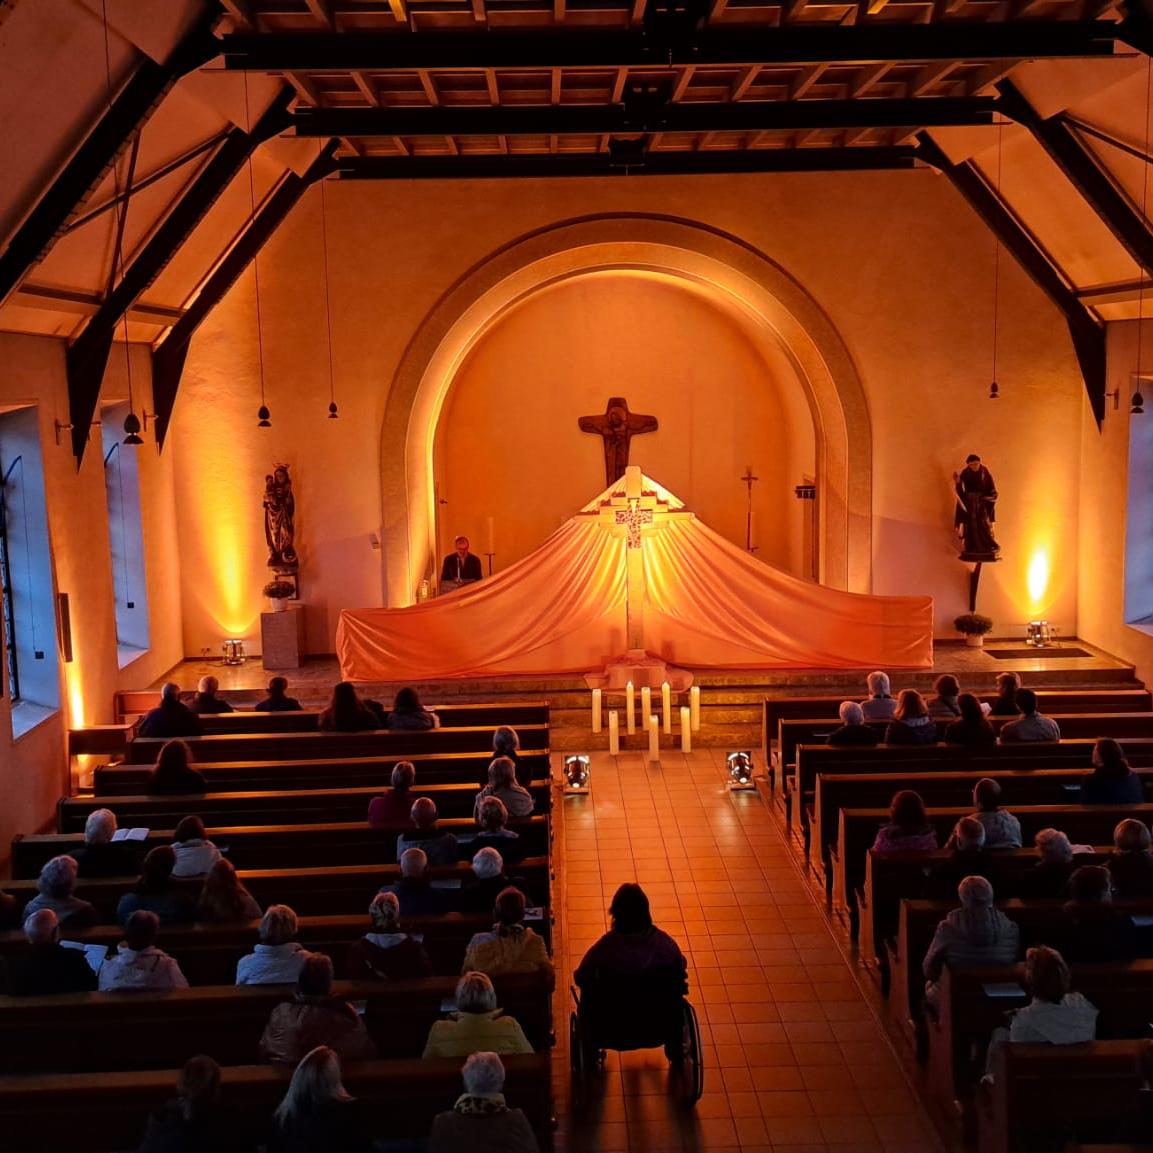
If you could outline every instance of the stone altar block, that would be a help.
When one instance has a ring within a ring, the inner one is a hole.
[[[272,670],[295,669],[302,665],[305,652],[304,605],[294,604],[282,611],[261,612],[262,663],[265,669]]]

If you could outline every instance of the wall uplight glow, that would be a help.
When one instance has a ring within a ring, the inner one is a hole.
[[[1043,546],[1035,550],[1030,560],[1027,573],[1027,587],[1029,595],[1030,612],[1034,613],[1047,607],[1048,602],[1046,598],[1050,582],[1050,567],[1048,551]]]

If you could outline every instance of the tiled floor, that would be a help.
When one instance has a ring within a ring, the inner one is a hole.
[[[565,798],[558,845],[559,948],[556,1079],[559,1122],[558,1150],[618,1152],[737,1150],[771,1153],[934,1153],[942,1148],[797,869],[772,816],[756,793],[731,794],[724,788],[722,753],[710,750],[687,755],[665,752],[659,766],[636,755],[594,756],[592,795]],[[669,1086],[667,1065],[660,1050],[611,1056],[586,1108],[577,1117],[569,1110],[567,1071],[568,985],[584,949],[606,929],[605,910],[617,885],[637,880],[649,894],[657,923],[679,941],[689,958],[691,991],[705,1039],[705,1095],[691,1113],[681,1110]]]

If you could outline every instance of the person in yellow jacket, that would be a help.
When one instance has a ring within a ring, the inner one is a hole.
[[[492,1052],[500,1054],[532,1053],[533,1049],[515,1018],[502,1016],[496,1002],[496,994],[491,980],[484,973],[468,972],[459,981],[456,988],[457,1011],[447,1020],[435,1022],[431,1027],[423,1054],[425,1060],[467,1056],[475,1052]]]
[[[463,972],[478,971],[493,976],[535,972],[541,970],[551,974],[553,967],[543,939],[532,929],[525,926],[526,899],[518,888],[511,886],[503,889],[497,896],[494,907],[495,924],[491,931],[475,934],[470,941],[464,959]]]

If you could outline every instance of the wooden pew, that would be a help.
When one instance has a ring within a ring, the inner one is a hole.
[[[259,1060],[258,1042],[274,1006],[293,997],[292,986],[242,986],[228,985],[153,992],[67,994],[44,997],[0,997],[0,1073],[82,1072],[174,1067],[198,1053],[210,1053],[220,1064],[240,1064]],[[398,982],[362,981],[336,983],[333,994],[351,1002],[365,1002],[364,1021],[383,1058],[420,1057],[431,1024],[440,1018],[442,1002],[453,1000],[457,975]],[[499,1004],[520,1023],[534,1049],[547,1049],[550,1045],[552,980],[539,973],[495,978]]]
[[[1070,1139],[1085,1141],[1130,1141],[1148,1136],[1151,1098],[1137,1070],[1142,1041],[1114,1040],[1071,1046],[1013,1044],[1000,1047],[993,1062],[993,1082],[981,1086],[977,1100],[977,1123],[980,1153],[1043,1153],[1065,1149]]]
[[[39,1075],[0,1079],[0,1131],[4,1132],[4,1153],[43,1153],[47,1150],[81,1153],[111,1153],[139,1147],[149,1113],[173,1097],[178,1070],[174,1068],[153,1071]],[[370,1136],[426,1139],[436,1113],[449,1109],[461,1091],[460,1061],[381,1060],[344,1065],[342,1079],[347,1089],[362,1103],[364,1115],[374,1121]],[[254,1144],[266,1136],[271,1115],[286,1091],[291,1071],[269,1065],[225,1066],[222,1079],[222,1102],[232,1130]],[[502,1057],[507,1076],[505,1094],[509,1106],[524,1109],[544,1152],[552,1148],[551,1061],[548,1053]]]
[[[357,822],[268,826],[221,826],[208,829],[209,838],[223,850],[238,869],[301,867],[311,864],[352,865],[395,862],[396,838],[410,826],[371,830],[362,820]],[[35,878],[48,859],[80,849],[85,841],[80,833],[17,836],[12,843],[11,870],[14,878]],[[550,852],[550,826],[548,814],[510,822],[509,828],[519,834],[516,844],[520,856],[544,856]],[[441,819],[440,828],[457,836],[467,854],[468,844],[478,831],[471,817]],[[173,829],[153,829],[140,845],[141,853],[161,844],[173,843]]]
[[[288,904],[300,915],[355,913],[366,910],[374,894],[382,887],[399,880],[399,866],[394,864],[373,865],[239,870],[240,878],[261,906],[280,902]],[[103,920],[114,921],[118,900],[135,885],[136,877],[90,878],[81,877],[75,894],[96,906]],[[524,879],[530,890],[529,896],[537,903],[545,903],[551,879],[548,860],[540,857],[526,859],[515,867],[516,874]],[[460,882],[471,875],[471,864],[462,862],[456,865],[432,867],[430,874],[435,880]],[[4,881],[4,890],[25,903],[37,894],[37,883],[33,880]],[[194,895],[199,891],[200,881],[185,881]]]
[[[469,726],[415,732],[392,732],[380,730],[362,733],[303,732],[295,733],[226,733],[186,738],[197,762],[274,760],[342,759],[352,757],[407,757],[448,752],[491,753],[493,725]],[[136,737],[128,746],[127,760],[137,764],[152,764],[166,741],[159,738]],[[528,752],[548,748],[549,725],[545,723],[519,726],[518,731],[522,749]]]
[[[414,764],[418,785],[458,783],[480,785],[493,758],[491,752],[480,753],[447,753],[425,757],[365,757],[295,761],[283,760],[240,762],[196,763],[196,769],[204,775],[212,792],[372,786],[386,788],[393,767],[398,761],[409,760]],[[108,797],[145,793],[153,765],[121,762],[97,766],[93,776],[93,791],[97,796]],[[537,779],[547,779],[550,772],[550,752],[547,748],[521,755],[521,764]]]
[[[216,792],[171,797],[143,795],[119,796],[114,799],[86,795],[62,798],[58,805],[58,831],[65,832],[81,831],[90,812],[100,807],[114,807],[121,826],[170,828],[186,815],[196,813],[210,826],[230,825],[323,823],[365,820],[369,802],[382,791],[380,786],[307,790]],[[447,817],[472,815],[477,790],[476,785],[433,785],[416,789],[416,794],[434,797],[440,813]],[[543,779],[530,785],[537,812],[547,812],[551,806],[551,785]]]
[[[985,1070],[986,1053],[993,1030],[1006,1025],[1006,1012],[1028,1005],[1023,965],[945,970],[939,982],[936,1014],[927,1016],[929,1092],[945,1102],[968,1100]],[[1119,964],[1073,965],[1073,988],[1084,996],[1098,1009],[1097,1038],[1101,1040],[1143,1037],[1153,1016],[1153,960],[1137,960]],[[989,996],[985,987],[1015,984],[1021,988],[1019,997]]]
[[[1114,827],[1121,820],[1131,816],[1148,824],[1153,817],[1153,805],[1088,806],[1074,805],[1036,805],[1013,810],[1021,823],[1023,842],[1031,845],[1034,835],[1043,828],[1054,827],[1066,832],[1074,843],[1097,845],[1111,843]],[[872,847],[878,829],[888,821],[888,806],[857,809],[844,807],[840,812],[837,846],[830,860],[833,899],[838,908],[852,910],[854,894],[863,884],[867,851]],[[972,812],[972,804],[929,809],[929,817],[941,846],[945,843],[958,819]]]
[[[161,927],[159,945],[177,959],[191,985],[226,985],[234,982],[238,958],[250,952],[258,940],[259,921],[222,925],[174,925]],[[474,934],[490,930],[493,916],[487,913],[471,914],[449,913],[438,916],[405,918],[403,930],[421,934],[436,974],[459,975],[467,946]],[[331,957],[338,977],[350,977],[347,965],[349,947],[371,929],[366,904],[363,910],[354,914],[300,916],[297,940],[311,951],[322,952]],[[77,931],[65,931],[65,939],[100,945],[113,950],[123,938],[122,927],[108,924]],[[0,933],[0,957],[23,953],[29,946],[21,931]],[[530,924],[547,942],[551,941],[551,912]]]

